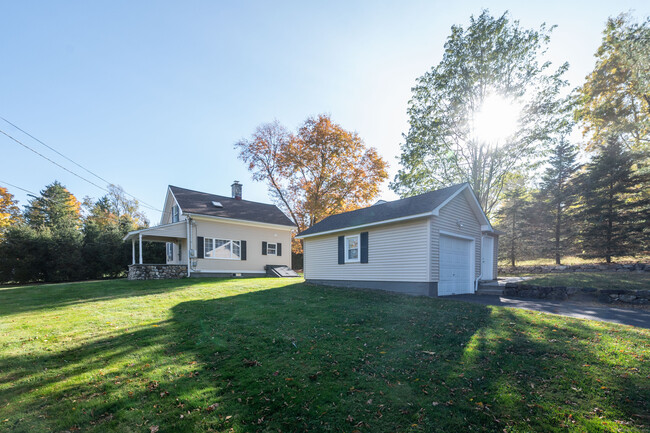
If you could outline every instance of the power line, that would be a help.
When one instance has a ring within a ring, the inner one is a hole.
[[[44,146],[53,151],[65,159],[79,167],[109,185],[114,185],[112,183],[84,167],[42,141],[8,120],[1,116],[0,118],[7,123],[20,131]],[[83,177],[59,164],[51,159],[45,156],[8,134],[2,130],[0,131],[5,135],[19,144],[23,146],[52,163],[72,174],[81,179],[106,192],[110,192],[108,190]],[[143,206],[161,213],[164,214],[165,212],[139,199],[135,196],[123,190],[125,194],[140,202]]]
[[[85,178],[70,170],[53,160],[44,155],[10,135],[0,128],[0,132],[15,142],[38,155],[73,175],[104,191],[108,193],[109,191],[106,189]]]
[[[5,118],[0,115],[0,118],[7,123],[20,131],[31,138],[54,152],[68,161],[72,163],[92,175],[101,180],[107,184],[111,184],[112,183],[93,172],[87,169],[55,149],[29,133]]]
[[[29,194],[35,195],[37,194],[31,191],[20,187],[12,184],[11,183],[0,180],[0,184],[1,183],[9,186],[23,191],[28,193]]]

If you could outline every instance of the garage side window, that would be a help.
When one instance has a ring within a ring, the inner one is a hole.
[[[360,262],[360,244],[359,235],[345,236],[345,263]]]

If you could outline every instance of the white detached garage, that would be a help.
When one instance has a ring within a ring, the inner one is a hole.
[[[374,288],[420,295],[439,296],[474,293],[478,280],[496,280],[498,232],[493,229],[469,185],[465,183],[392,202],[381,202],[369,207],[328,217],[296,236],[304,241],[304,271],[307,282],[349,287]]]

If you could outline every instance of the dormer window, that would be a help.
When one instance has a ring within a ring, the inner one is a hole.
[[[172,223],[174,223],[179,222],[180,216],[180,210],[178,205],[174,205],[173,207],[172,205]]]

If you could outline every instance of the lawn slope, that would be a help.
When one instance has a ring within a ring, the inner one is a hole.
[[[650,330],[567,318],[524,311],[376,292],[308,286],[297,280],[252,279],[248,280],[191,280],[147,282],[114,281],[0,288],[0,431],[14,432],[79,431],[89,432],[330,431],[340,432],[475,431],[648,431],[650,423]]]

